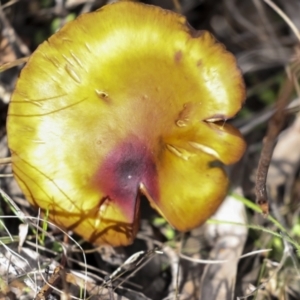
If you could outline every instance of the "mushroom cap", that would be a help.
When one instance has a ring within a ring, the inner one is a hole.
[[[183,16],[157,7],[131,2],[118,2],[81,16],[66,25],[37,48],[22,71],[11,100],[7,126],[14,175],[29,202],[49,213],[49,218],[58,225],[75,232],[93,243],[117,246],[131,244],[138,229],[140,195],[146,196],[154,208],[165,217],[168,222],[178,230],[187,231],[200,225],[216,211],[226,194],[229,182],[221,164],[235,163],[244,153],[245,145],[240,132],[224,121],[234,116],[240,109],[245,97],[244,83],[234,57],[206,31],[194,31]]]

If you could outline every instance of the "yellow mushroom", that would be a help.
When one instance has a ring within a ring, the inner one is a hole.
[[[115,246],[131,244],[138,230],[140,195],[146,196],[154,208],[176,229],[186,231],[202,224],[216,211],[227,192],[228,179],[220,163],[229,164],[238,161],[245,149],[245,144],[239,132],[224,121],[234,116],[241,109],[245,96],[244,84],[234,57],[206,31],[194,31],[183,16],[157,7],[131,2],[118,2],[81,16],[69,23],[38,47],[22,71],[10,103],[7,127],[14,175],[29,202],[44,211],[48,210],[50,219],[60,226],[75,232],[90,242]]]

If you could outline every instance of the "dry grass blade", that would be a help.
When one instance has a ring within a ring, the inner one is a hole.
[[[293,32],[296,36],[299,42],[300,42],[300,35],[299,31],[295,25],[285,13],[272,1],[270,0],[262,0],[266,3],[275,11],[276,11],[278,15],[282,17],[284,20],[289,26],[292,30]]]
[[[6,63],[0,66],[0,73],[5,71],[13,67],[19,66],[27,62],[29,58],[30,57],[23,57],[25,58],[21,58],[16,60],[12,62]]]
[[[0,165],[3,164],[7,164],[11,163],[11,157],[6,157],[4,158],[0,158]]]

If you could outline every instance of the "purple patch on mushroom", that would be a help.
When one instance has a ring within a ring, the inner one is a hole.
[[[139,197],[139,190],[140,184],[144,185],[149,193],[154,199],[158,199],[158,195],[157,172],[154,160],[149,149],[146,146],[146,145],[136,138],[131,138],[121,143],[115,147],[113,151],[108,154],[104,161],[95,178],[98,186],[105,195],[119,206],[123,210],[127,217],[132,218],[134,215],[137,197]]]

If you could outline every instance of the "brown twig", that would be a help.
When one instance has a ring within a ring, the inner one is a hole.
[[[53,286],[56,286],[61,279],[61,273],[60,275],[61,267],[56,267],[48,282],[46,282],[37,295],[36,294],[35,300],[42,300],[47,298],[51,292],[53,288]]]
[[[266,183],[267,175],[273,152],[276,142],[276,140],[283,126],[285,119],[286,114],[285,109],[292,93],[294,88],[293,81],[291,78],[287,78],[284,83],[277,100],[276,108],[275,112],[269,121],[266,135],[263,141],[263,147],[260,158],[256,178],[256,183],[255,187],[256,201],[261,208],[264,215],[268,215],[269,211],[268,196],[266,188]]]

